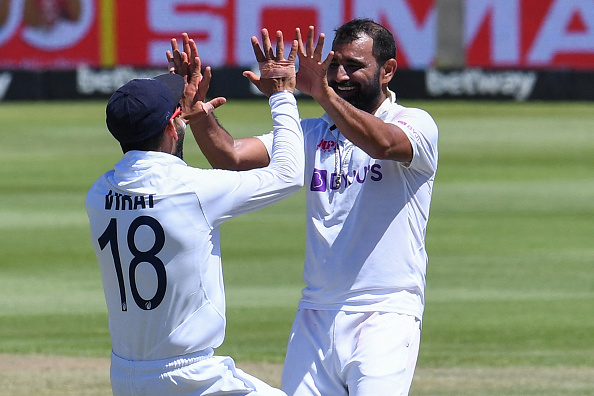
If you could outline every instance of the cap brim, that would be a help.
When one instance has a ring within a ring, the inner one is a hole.
[[[181,75],[169,73],[167,74],[162,74],[152,78],[159,81],[163,83],[167,86],[170,91],[175,102],[180,102],[183,95],[185,83],[184,85],[184,79]]]

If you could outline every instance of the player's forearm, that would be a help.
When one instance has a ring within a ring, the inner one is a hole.
[[[304,152],[303,133],[296,101],[292,93],[282,92],[271,96],[269,100],[274,128],[274,138],[270,162],[270,167],[275,169],[282,180],[296,188],[300,188],[303,184],[304,170],[305,165]]]
[[[333,121],[340,132],[354,144],[363,150],[373,158],[382,159],[389,159],[406,162],[412,161],[412,147],[405,133],[395,125],[384,122],[373,114],[358,109],[337,95],[332,89],[328,88],[324,95],[320,95],[316,99]]]
[[[211,114],[201,121],[190,124],[193,135],[202,152],[213,168],[231,170],[245,170],[267,166],[269,159],[265,148],[257,138],[234,139],[218,122],[214,114]]]
[[[218,122],[213,114],[212,114],[198,122],[191,123],[190,126],[194,137],[202,152],[213,168],[229,169],[233,169],[234,153],[234,139]]]

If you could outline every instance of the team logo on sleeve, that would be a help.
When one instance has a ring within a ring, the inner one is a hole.
[[[404,121],[400,120],[399,119],[398,124],[399,124],[406,128],[412,133],[414,138],[417,143],[422,144],[422,140],[419,132],[415,129],[409,124]]]

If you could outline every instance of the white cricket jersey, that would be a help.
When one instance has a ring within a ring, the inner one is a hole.
[[[421,319],[424,308],[424,294],[427,259],[425,237],[433,185],[438,161],[438,129],[432,117],[423,110],[404,107],[396,103],[394,93],[390,93],[375,115],[385,122],[395,124],[407,134],[412,145],[414,154],[411,163],[374,159],[340,134],[327,114],[321,118],[302,120],[305,143],[306,165],[305,186],[307,190],[306,253],[303,275],[306,285],[302,292],[301,307],[316,309],[338,309],[356,311],[382,311],[409,314]],[[337,174],[342,173],[340,187],[336,188],[333,184]],[[259,137],[269,146],[270,135]]]
[[[285,198],[299,189],[303,182],[303,139],[295,98],[290,93],[278,93],[269,98],[274,125],[274,146],[269,167],[242,172],[193,168],[175,156],[159,152],[132,151],[125,154],[115,167],[97,180],[87,195],[86,204],[90,224],[92,244],[99,262],[109,316],[109,323],[113,352],[120,357],[131,360],[163,359],[218,347],[225,337],[225,296],[222,276],[219,228],[222,222],[235,216],[261,208]]]

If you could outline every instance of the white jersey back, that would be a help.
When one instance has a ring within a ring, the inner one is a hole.
[[[127,152],[120,161],[94,184],[87,195],[86,206],[90,222],[92,243],[99,262],[109,316],[109,323],[113,350],[116,355],[129,360],[145,360],[162,359],[218,347],[223,341],[225,330],[225,301],[221,261],[219,225],[227,219],[277,202],[298,190],[303,182],[303,141],[295,100],[291,94],[280,93],[272,96],[270,100],[275,128],[275,140],[270,166],[243,172],[191,168],[178,158],[165,153],[137,151]]]

